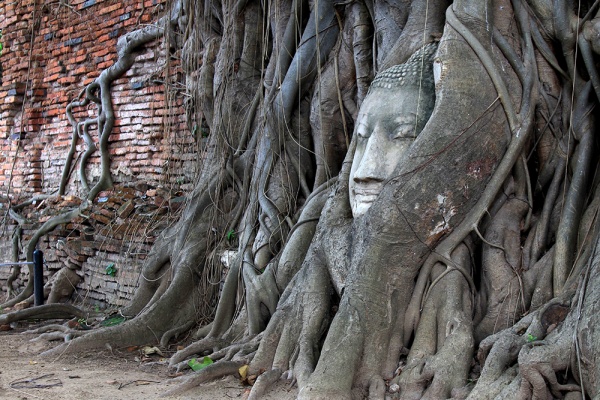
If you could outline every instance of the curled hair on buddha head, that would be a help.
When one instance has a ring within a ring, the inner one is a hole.
[[[378,73],[372,82],[369,91],[374,88],[379,88],[394,89],[399,87],[411,85],[416,86],[421,86],[424,92],[429,93],[434,92],[433,60],[438,46],[438,42],[433,42],[425,45],[415,52],[410,57],[405,63],[393,66],[385,70]]]

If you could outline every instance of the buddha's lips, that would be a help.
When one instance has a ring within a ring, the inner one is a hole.
[[[360,198],[361,201],[374,201],[381,191],[381,188],[377,187],[378,188],[354,188],[354,193],[355,197]]]

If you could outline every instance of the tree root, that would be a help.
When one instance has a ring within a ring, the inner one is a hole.
[[[248,400],[260,400],[263,396],[273,384],[279,380],[283,372],[278,368],[274,368],[264,373],[259,376],[254,384],[248,397]]]
[[[467,399],[511,398],[519,400],[553,398],[563,398],[564,392],[581,391],[580,386],[570,382],[560,383],[557,377],[557,372],[569,370],[571,359],[564,354],[569,354],[572,344],[571,338],[575,319],[573,312],[566,314],[567,309],[563,304],[564,300],[556,299],[547,304],[541,309],[529,315],[510,328],[488,337],[481,343],[478,357],[483,367],[479,380],[469,395]],[[514,374],[514,365],[518,361],[518,374]]]
[[[160,397],[165,397],[178,395],[188,390],[192,389],[201,384],[207,382],[229,375],[237,374],[240,367],[247,364],[249,360],[241,360],[239,361],[223,361],[212,364],[197,372],[191,375],[174,379],[178,382],[182,382],[182,384],[177,387],[166,392]]]
[[[67,267],[63,267],[53,275],[47,285],[49,293],[47,297],[47,302],[50,304],[57,303],[61,300],[70,297],[75,290],[77,285],[82,281],[82,278],[73,270]]]
[[[7,324],[16,321],[34,319],[63,319],[76,317],[79,318],[85,317],[87,313],[76,307],[68,304],[48,304],[11,312],[7,314],[0,315],[0,324]]]
[[[472,302],[467,283],[462,274],[452,272],[445,275],[438,285],[436,291],[428,298],[423,310],[421,319],[405,366],[399,376],[392,381],[401,385],[401,399],[430,399],[449,398],[453,389],[464,386],[470,367],[474,343],[472,317]],[[470,252],[466,245],[461,245],[453,255],[457,263],[467,267],[470,263]]]
[[[89,207],[87,202],[83,202],[79,207],[65,212],[52,218],[44,223],[34,234],[28,243],[26,253],[26,260],[29,262],[33,262],[33,254],[40,238],[47,233],[53,230],[57,226],[69,222],[80,214]],[[10,307],[26,299],[33,294],[33,265],[28,264],[29,276],[26,286],[21,293],[14,298],[4,303],[0,307]]]
[[[78,330],[71,330],[66,332],[50,332],[41,334],[36,338],[32,339],[32,341],[38,341],[42,340],[51,341],[61,341],[68,342],[73,339],[82,336],[87,332]]]
[[[192,356],[196,354],[202,354],[208,350],[212,351],[216,351],[216,347],[217,348],[223,347],[224,343],[220,338],[215,338],[211,337],[209,338],[205,338],[194,343],[188,346],[183,349],[178,351],[170,358],[169,363],[171,367],[175,367],[180,363]]]
[[[222,360],[234,360],[248,357],[256,351],[263,336],[262,333],[253,337],[249,336],[244,337],[241,341],[232,341],[238,337],[239,327],[235,325],[243,324],[243,322],[237,321],[224,335],[217,338],[213,337],[206,337],[193,343],[171,356],[169,364],[170,368],[174,368],[179,372],[189,368],[188,361],[190,357],[198,355],[206,356],[210,357],[213,361]]]
[[[555,297],[563,292],[563,287],[572,270],[574,264],[577,245],[577,235],[587,196],[587,190],[593,156],[593,136],[594,126],[592,112],[594,105],[589,103],[589,94],[591,90],[591,83],[588,83],[578,96],[573,118],[573,129],[578,136],[580,141],[575,152],[575,158],[576,162],[572,180],[567,193],[561,219],[556,236],[556,248],[554,256],[553,273],[553,289]]]
[[[293,376],[298,382],[301,387],[313,371],[318,358],[317,346],[321,338],[329,310],[330,294],[326,268],[315,258],[309,254],[302,269],[292,280],[283,295],[279,305],[268,326],[261,341],[257,352],[250,365],[249,373],[253,375],[259,375],[263,372],[273,370],[282,371],[293,370]],[[293,283],[298,282],[302,290]]]
[[[175,327],[168,331],[163,334],[160,341],[160,346],[166,348],[171,338],[176,337],[180,334],[187,331],[193,327],[197,323],[193,320],[191,320],[186,323],[179,326]]]
[[[66,342],[71,340],[76,337],[84,335],[87,331],[79,329],[73,329],[69,326],[73,325],[77,327],[78,323],[72,325],[70,320],[66,325],[62,325],[54,324],[48,325],[32,330],[24,332],[30,334],[38,334],[39,336],[35,338],[31,339],[32,342],[44,340],[49,341],[55,341],[60,340]]]
[[[227,347],[213,353],[208,356],[214,360],[233,360],[245,357],[252,353],[256,352],[257,349],[262,338],[262,334],[255,336],[252,340],[246,342],[238,343],[233,344]]]
[[[508,199],[494,217],[485,234],[488,241],[495,244],[500,244],[502,248],[484,243],[482,251],[482,284],[486,287],[479,292],[480,302],[485,308],[475,330],[477,342],[493,333],[513,325],[525,312],[529,303],[528,291],[524,286],[522,276],[521,228],[529,207],[522,194],[516,193],[515,197]]]
[[[21,241],[22,231],[21,222],[17,221],[19,225],[15,228],[12,234],[12,262],[19,262],[19,253],[21,249]],[[12,285],[15,280],[20,276],[21,268],[18,264],[12,267],[10,276],[8,277],[6,282],[7,288],[7,293],[9,297],[12,295],[14,290]]]
[[[182,307],[181,313],[171,313],[172,320],[157,321],[157,319],[149,317],[148,313],[144,313],[136,318],[128,320],[118,325],[114,326],[91,330],[67,343],[46,351],[41,355],[44,357],[59,357],[64,354],[90,350],[101,348],[108,344],[114,347],[137,345],[145,345],[151,343],[159,344],[161,335],[165,329],[163,324],[176,324],[177,317],[184,318],[183,314],[186,307]]]

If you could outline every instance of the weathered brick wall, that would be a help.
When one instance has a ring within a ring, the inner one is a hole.
[[[132,187],[116,187],[112,190],[101,192],[89,209],[69,223],[61,225],[40,240],[38,248],[44,252],[46,282],[62,268],[68,268],[76,272],[83,280],[77,284],[77,292],[70,299],[108,306],[121,306],[127,304],[141,279],[141,266],[155,239],[166,226],[174,221],[183,203],[184,198],[171,195],[164,189],[148,189],[147,185],[142,183]],[[25,244],[38,227],[53,216],[60,209],[73,207],[79,204],[79,199],[72,195],[59,198],[52,198],[25,209],[21,214],[32,222],[21,225],[23,229],[22,239]],[[0,278],[3,291],[7,293],[6,280],[10,271],[3,268]],[[4,241],[0,241],[0,249],[10,254],[10,236],[7,235]],[[23,285],[28,276],[25,268],[13,288]],[[117,270],[113,276],[106,268],[112,265]]]
[[[121,304],[130,296],[139,276],[139,266],[163,223],[174,218],[184,191],[189,189],[195,172],[196,144],[186,124],[181,78],[176,54],[167,55],[161,39],[150,44],[137,56],[135,66],[112,85],[116,123],[109,140],[114,189],[99,196],[88,216],[56,229],[40,243],[40,249],[46,249],[50,275],[63,266],[71,268],[86,280],[78,285],[80,295],[112,304]],[[72,130],[65,112],[66,106],[80,95],[82,89],[117,60],[116,45],[119,36],[158,20],[164,11],[166,0],[55,0],[2,0],[0,4],[0,24],[4,49],[0,58],[0,204],[2,230],[0,234],[0,262],[10,260],[11,235],[16,223],[5,216],[9,201],[13,206],[39,194],[51,194],[57,190],[72,138]],[[23,245],[40,224],[65,207],[74,206],[72,197],[63,198],[32,205],[22,212],[27,221],[24,225]],[[79,195],[78,163],[73,164],[67,195]],[[91,157],[86,173],[92,181],[99,176],[99,152]],[[74,115],[78,121],[94,116],[97,111],[94,106],[76,109]],[[115,278],[106,274],[105,265],[117,263],[118,273]],[[4,285],[9,269],[0,267],[0,286]],[[119,215],[119,210],[127,201],[131,210],[128,215]],[[77,145],[76,162],[85,148],[80,138]],[[97,132],[91,130],[92,135],[97,143]]]

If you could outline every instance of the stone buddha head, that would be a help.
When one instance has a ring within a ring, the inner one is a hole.
[[[390,179],[403,154],[407,151],[430,117],[435,103],[435,90],[433,72],[433,59],[438,43],[431,43],[424,46],[410,57],[404,64],[396,65],[377,74],[360,108],[355,128],[356,139],[356,148],[349,178],[349,194],[352,213],[355,218],[363,215],[379,195],[386,181]]]

